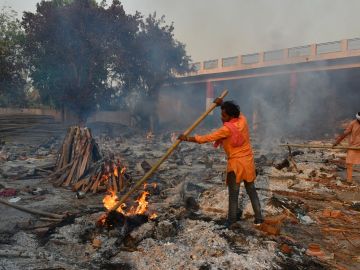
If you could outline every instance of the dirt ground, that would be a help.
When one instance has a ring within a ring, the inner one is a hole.
[[[258,229],[253,224],[253,213],[247,195],[241,187],[244,211],[241,221],[229,229],[225,227],[227,208],[227,189],[224,183],[226,161],[223,153],[209,145],[181,144],[180,148],[162,165],[149,182],[157,182],[157,188],[149,197],[149,209],[159,215],[156,219],[138,223],[130,218],[122,225],[111,229],[99,228],[96,224],[104,209],[102,201],[105,193],[87,194],[79,200],[72,190],[53,186],[48,177],[49,173],[35,169],[54,164],[62,139],[60,135],[39,145],[30,145],[11,142],[2,145],[0,156],[0,199],[25,207],[60,214],[68,213],[70,217],[61,222],[53,222],[0,204],[1,217],[0,226],[0,269],[249,269],[360,269],[360,235],[358,225],[360,221],[360,197],[359,193],[360,173],[355,171],[353,183],[344,182],[344,152],[337,150],[323,150],[293,149],[293,158],[289,159],[287,150],[275,145],[264,152],[254,142],[258,175],[256,183],[266,223]],[[156,136],[150,140],[146,138],[146,134],[138,133],[130,136],[126,134],[114,138],[101,134],[96,139],[103,154],[113,153],[121,157],[134,183],[145,173],[139,164],[145,160],[150,163],[159,158],[171,144],[171,133],[164,133]]]

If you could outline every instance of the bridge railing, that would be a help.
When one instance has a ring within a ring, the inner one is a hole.
[[[360,55],[360,38],[353,38],[330,42],[313,44],[289,48],[242,55],[210,60],[193,63],[192,66],[194,71],[184,76],[193,76],[205,74],[239,70],[264,67],[269,66],[297,63],[320,60],[338,58],[357,55]]]

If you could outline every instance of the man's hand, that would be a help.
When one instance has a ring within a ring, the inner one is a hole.
[[[214,103],[218,106],[221,106],[223,102],[223,99],[222,98],[218,98],[218,97],[212,102]]]
[[[182,134],[178,136],[178,139],[181,141],[188,141],[188,137],[183,134]]]
[[[181,141],[193,142],[195,143],[197,142],[195,138],[195,137],[186,136],[182,134],[178,136],[178,139]]]

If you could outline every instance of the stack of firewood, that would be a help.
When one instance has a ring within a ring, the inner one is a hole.
[[[101,155],[98,145],[92,137],[90,129],[77,127],[71,127],[69,129],[59,153],[55,167],[55,171],[52,175],[55,185],[60,186],[71,187],[75,191],[91,192],[95,193],[99,191],[108,190],[116,192],[122,191],[125,187],[124,181],[126,177],[125,174],[125,167],[122,167],[120,161],[104,160]]]

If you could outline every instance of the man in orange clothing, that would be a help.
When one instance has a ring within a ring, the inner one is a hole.
[[[179,140],[200,143],[215,142],[214,146],[222,145],[227,156],[228,161],[227,166],[227,177],[226,182],[228,186],[229,196],[228,221],[228,227],[242,217],[242,210],[238,202],[240,186],[240,182],[244,179],[244,185],[251,202],[255,215],[255,224],[260,225],[263,221],[260,204],[254,183],[256,177],[253,151],[250,142],[249,130],[246,118],[243,114],[240,114],[240,109],[238,105],[230,101],[222,103],[221,99],[217,98],[214,102],[220,106],[221,104],[221,118],[224,125],[220,128],[212,133],[201,136],[190,137],[182,135],[179,136]]]
[[[334,146],[338,145],[345,137],[349,136],[349,146],[354,147],[360,147],[360,112],[358,112],[355,117],[357,118],[351,122],[345,130],[343,134],[338,137],[333,145]],[[347,156],[346,158],[347,176],[347,180],[348,182],[352,182],[352,178],[353,166],[355,164],[360,164],[360,150],[348,150]]]

